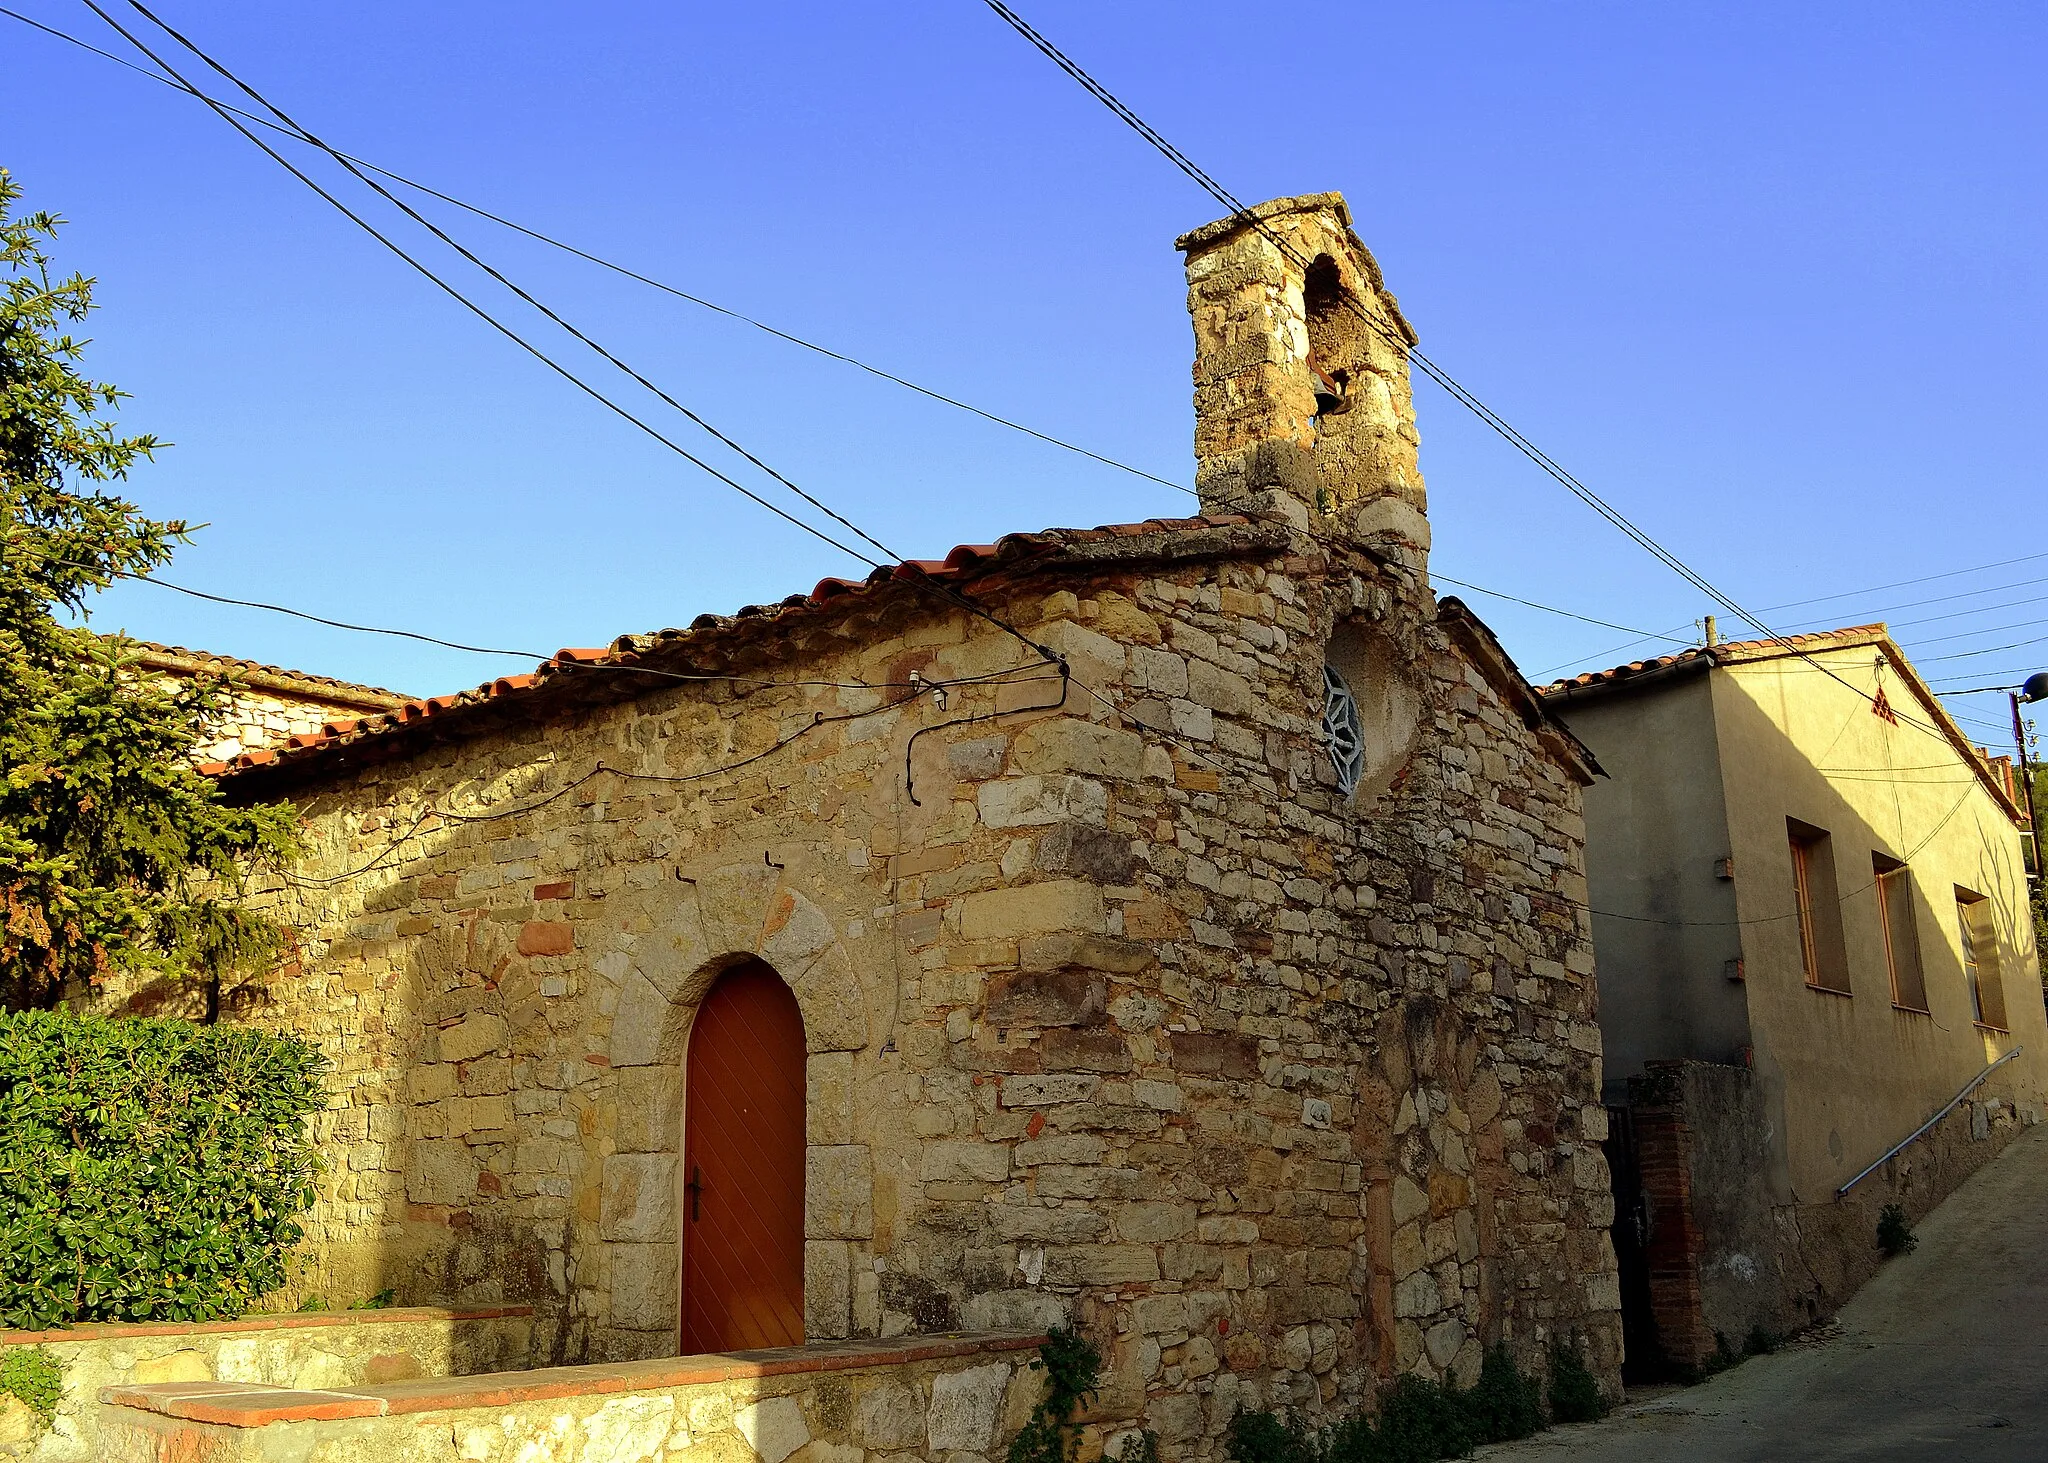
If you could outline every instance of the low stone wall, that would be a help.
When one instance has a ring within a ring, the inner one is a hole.
[[[46,1463],[84,1463],[106,1457],[100,1394],[110,1387],[158,1384],[238,1384],[293,1388],[348,1387],[521,1368],[529,1362],[530,1309],[522,1305],[457,1309],[421,1308],[283,1314],[214,1322],[82,1325],[49,1332],[0,1331],[0,1356],[10,1348],[40,1347],[62,1367],[64,1395],[50,1426],[10,1398],[0,1414],[0,1458]]]
[[[1030,1367],[1041,1335],[982,1334],[888,1342],[839,1342],[780,1350],[541,1369],[528,1372],[317,1391],[195,1383],[108,1388],[105,1394],[106,1457],[119,1463],[356,1463],[819,1463],[903,1463],[916,1458],[978,1463],[998,1458],[1043,1394],[1045,1374]],[[1083,1427],[1082,1458],[1095,1458],[1130,1423],[1095,1413]]]

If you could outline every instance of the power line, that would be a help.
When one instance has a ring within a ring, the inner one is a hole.
[[[56,557],[32,548],[26,550],[50,563],[116,578],[144,583],[217,604],[276,613],[346,631],[402,638],[468,653],[533,660],[544,665],[553,664],[557,672],[609,672],[696,683],[729,683],[777,689],[822,688],[861,690],[900,689],[912,685],[931,686],[932,682],[871,682],[822,679],[783,680],[710,672],[679,672],[639,665],[563,661],[559,655],[530,650],[475,646],[409,630],[349,622],[274,603],[231,597],[182,585],[145,573],[91,565]],[[959,684],[998,679],[1009,671],[954,679],[946,684]]]
[[[1944,572],[1800,601],[1765,607],[1766,613],[1868,594],[1975,573],[2048,558],[2048,551],[1995,562],[1970,568]]]
[[[1645,639],[1669,639],[1682,644],[1691,644],[1674,636],[1660,636],[1656,632],[1632,631],[1630,627],[1557,607],[1544,604],[1460,580],[1432,569],[1430,578],[1545,612],[1599,626],[1638,634]]]
[[[1011,430],[1162,486],[1181,487],[1178,483],[903,377],[855,357],[786,331],[745,313],[664,282],[358,156],[331,150],[334,156],[459,209],[629,279],[731,319],[793,345],[850,366],[938,402]],[[179,80],[161,74],[2,5],[0,12],[37,30],[113,62],[162,85],[196,96],[247,120],[303,143],[309,139],[291,128],[220,101]]]
[[[350,220],[468,310],[573,385],[719,481],[824,542],[877,569],[886,566],[794,516],[703,461],[572,372],[474,302],[362,218],[242,124],[225,107],[191,85],[181,73],[106,13],[95,0],[84,2],[125,39],[236,130]],[[348,170],[470,260],[721,441],[885,553],[900,559],[895,553],[771,469],[553,313],[351,166]],[[136,0],[129,0],[132,7],[286,123],[302,139],[341,161],[340,156],[177,32],[159,20]],[[1059,657],[966,597],[920,574],[911,581],[1009,633],[1048,663],[1059,663]]]
[[[446,233],[314,134],[174,28],[165,23],[138,0],[129,0],[129,5],[193,55],[272,114],[294,134],[340,163],[348,172],[487,275],[730,450],[891,559],[901,561],[904,557],[786,477],[658,386],[633,367]],[[153,53],[144,53],[175,77],[177,73]],[[140,42],[123,30],[122,34],[140,49]],[[94,0],[86,2],[103,15]]]
[[[1865,699],[1874,699],[1781,635],[1699,574],[1562,466],[1416,346],[1345,292],[1338,297],[1353,314],[1500,436],[1636,544],[1717,603],[1796,655],[1801,656]],[[1259,232],[1281,255],[1305,270],[1311,265],[1275,230],[1001,0],[983,0],[992,11],[1228,210],[1232,218]],[[1932,725],[1900,713],[1899,720],[1946,742],[1948,734]]]
[[[151,59],[184,84],[185,88],[298,180],[463,307],[575,387],[692,464],[808,534],[854,558],[875,566],[876,562],[775,505],[695,455],[567,369],[466,296],[369,223],[243,125],[222,106],[185,82],[178,72],[106,13],[94,0],[84,0],[88,7]]]
[[[2048,619],[2038,619],[2033,621],[2021,622],[1992,627],[1981,627],[1966,631],[1931,637],[1917,637],[1908,643],[1915,645],[1933,645],[1946,643],[1958,639],[1966,639],[1991,636],[2048,624]],[[1929,657],[1936,660],[1940,657]]]
[[[2048,637],[2036,637],[2023,641],[1979,650],[1953,653],[1923,658],[1923,663],[1933,663],[1985,656],[2047,643]],[[2014,672],[2023,675],[2027,672]]]
[[[2048,583],[2048,577],[2044,577],[1918,600],[1879,607],[1861,612],[1861,618],[1880,617],[1901,610],[1910,609],[1998,592],[2010,589],[2030,587]],[[1832,616],[1827,619],[1797,622],[1804,625],[1825,624],[1838,621],[1842,616]],[[1981,607],[1975,610],[1965,610],[1954,612],[1958,614],[1977,613],[1992,607]]]

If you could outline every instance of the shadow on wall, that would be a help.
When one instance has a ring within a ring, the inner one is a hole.
[[[1738,1353],[1754,1332],[1779,1335],[1831,1315],[1877,1268],[1877,1213],[1895,1201],[1916,1217],[1933,1208],[2042,1109],[2048,1027],[2034,989],[2033,952],[2011,823],[1960,761],[1949,776],[1885,774],[1883,755],[1912,764],[1891,747],[1921,740],[1874,717],[1867,704],[1842,697],[1844,724],[1821,728],[1826,776],[1767,706],[1744,690],[1717,699],[1744,959],[1739,970],[1755,1060],[1654,1060],[1630,1082],[1626,1147],[1614,1163],[1623,1191],[1616,1240],[1630,1284],[1630,1336],[1652,1336],[1678,1367],[1707,1366],[1724,1343]],[[1998,1020],[1979,1022],[1958,899],[1968,893],[1997,911],[1995,947],[1977,950],[1976,977],[2006,996]],[[1930,1134],[1838,1198],[1837,1191],[1933,1115],[2002,1051],[2026,1049]],[[1668,967],[1698,980],[1724,980],[1695,961]],[[1802,881],[1811,920],[1798,914]]]

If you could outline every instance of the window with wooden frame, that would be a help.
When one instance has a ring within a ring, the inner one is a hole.
[[[1788,817],[1788,838],[1792,867],[1796,925],[1805,980],[1810,988],[1846,995],[1851,993],[1837,882],[1829,832]]]
[[[1893,1005],[1899,1009],[1924,1014],[1928,1012],[1923,969],[1918,938],[1913,885],[1908,865],[1873,851],[1873,865],[1881,931]]]
[[[1971,998],[1974,1020],[1981,1026],[2001,1031],[2007,1030],[1994,905],[1985,896],[1958,886],[1956,892],[1961,950],[1966,984]]]

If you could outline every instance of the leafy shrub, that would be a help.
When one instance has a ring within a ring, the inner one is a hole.
[[[303,1234],[298,1218],[312,1204],[315,1161],[305,1130],[307,1116],[321,1105],[322,1057],[297,1038],[241,1027],[205,1026],[169,1019],[116,1020],[51,1011],[0,1013],[0,1107],[8,1116],[0,1137],[0,1324],[30,1330],[80,1321],[210,1319],[241,1314],[259,1296],[283,1283],[287,1253]]]
[[[1148,1428],[1126,1434],[1115,1456],[1115,1463],[1160,1463],[1157,1434]]]
[[[1474,1431],[1474,1443],[1493,1443],[1530,1437],[1542,1429],[1544,1421],[1540,1383],[1521,1371],[1505,1343],[1497,1343],[1486,1352],[1480,1376],[1464,1402]]]
[[[1900,1204],[1891,1202],[1881,1209],[1876,1234],[1877,1244],[1887,1257],[1895,1257],[1910,1252],[1917,1247],[1918,1241]]]
[[[1552,1420],[1558,1423],[1574,1423],[1598,1420],[1607,1412],[1607,1403],[1576,1345],[1559,1342],[1552,1347],[1549,1397]]]
[[[1323,1463],[1324,1450],[1320,1436],[1310,1435],[1297,1419],[1275,1412],[1259,1410],[1240,1410],[1231,1418],[1226,1443],[1226,1454],[1231,1463]]]
[[[53,1418],[62,1395],[62,1370],[60,1364],[40,1347],[10,1347],[0,1359],[0,1396],[12,1396],[41,1415],[46,1423]]]
[[[1478,1382],[1470,1391],[1412,1376],[1401,1377],[1383,1392],[1377,1417],[1355,1416],[1319,1430],[1310,1430],[1296,1418],[1265,1411],[1239,1411],[1231,1421],[1225,1452],[1232,1463],[1430,1463],[1465,1455],[1479,1444],[1530,1436],[1543,1426],[1539,1384],[1518,1369],[1506,1345],[1497,1345],[1487,1353]]]
[[[1032,1369],[1047,1372],[1048,1389],[1007,1451],[1007,1463],[1071,1463],[1078,1449],[1079,1436],[1067,1426],[1074,1410],[1096,1392],[1100,1373],[1100,1356],[1095,1347],[1071,1327],[1054,1327],[1039,1349],[1039,1356],[1030,1363]]]
[[[1459,1457],[1470,1451],[1475,1440],[1468,1416],[1468,1397],[1457,1389],[1455,1382],[1443,1385],[1411,1374],[1398,1378],[1381,1396],[1377,1431],[1382,1454],[1390,1463],[1432,1463],[1439,1459]]]

